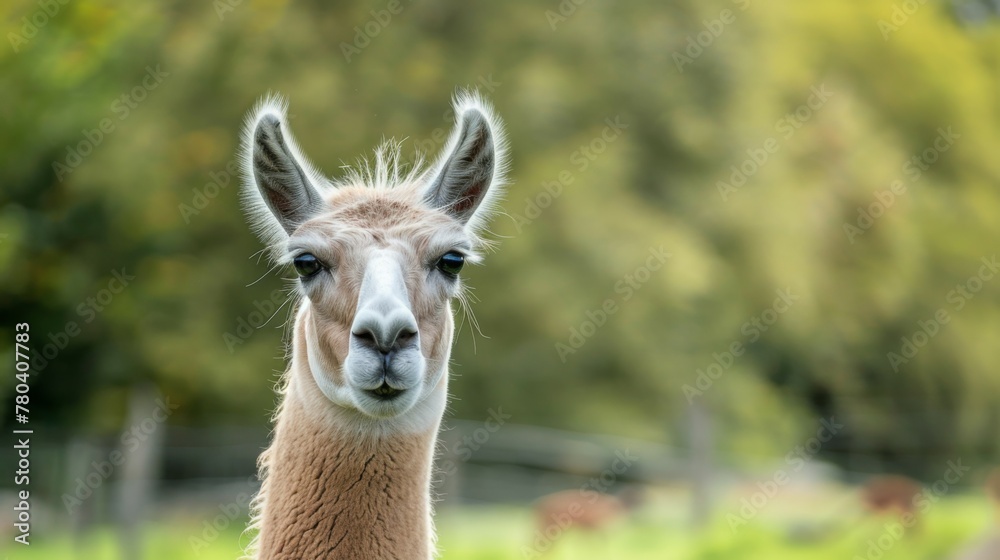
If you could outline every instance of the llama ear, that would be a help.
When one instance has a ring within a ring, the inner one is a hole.
[[[494,129],[499,125],[491,116],[489,109],[476,98],[460,98],[456,103],[456,113],[459,119],[444,152],[435,168],[424,195],[427,202],[434,208],[441,208],[464,224],[473,222],[473,227],[481,226],[483,210],[476,216],[484,201],[497,196],[498,186],[490,192],[492,186],[497,183],[502,170],[499,160],[499,130]]]
[[[250,160],[253,179],[265,204],[284,231],[289,235],[300,225],[323,210],[324,200],[310,178],[308,163],[300,160],[293,138],[285,133],[285,126],[278,114],[266,111],[256,120],[250,144]]]

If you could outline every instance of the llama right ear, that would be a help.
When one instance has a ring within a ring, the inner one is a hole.
[[[458,120],[444,151],[435,167],[423,197],[431,207],[442,209],[474,231],[484,226],[494,202],[500,197],[505,167],[505,145],[502,128],[488,104],[473,94],[462,94],[455,101],[455,112]]]
[[[289,235],[300,225],[321,212],[324,206],[323,198],[310,179],[308,163],[300,160],[293,138],[286,131],[281,116],[272,112],[264,112],[256,119],[249,144],[251,169],[254,182],[265,204],[284,231]]]

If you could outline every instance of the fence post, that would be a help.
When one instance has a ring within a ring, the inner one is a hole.
[[[701,528],[707,525],[711,518],[712,500],[712,452],[713,444],[710,412],[702,399],[694,399],[688,407],[688,420],[690,459],[690,474],[692,486],[692,522],[695,527]]]
[[[143,559],[142,525],[151,500],[154,486],[158,477],[159,465],[163,443],[163,433],[166,428],[154,413],[158,406],[156,399],[158,392],[150,384],[134,387],[129,398],[128,416],[123,432],[128,432],[132,436],[123,436],[121,450],[125,457],[121,470],[121,477],[116,498],[120,542],[122,558],[126,560],[139,560]]]

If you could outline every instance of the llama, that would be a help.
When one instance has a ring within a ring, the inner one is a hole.
[[[263,101],[247,120],[242,151],[245,180],[243,197],[251,222],[278,262],[292,265],[296,272],[300,299],[291,333],[289,365],[282,378],[272,440],[259,460],[262,487],[254,502],[250,530],[256,531],[247,554],[257,559],[429,559],[435,552],[430,493],[433,452],[447,397],[448,369],[454,326],[450,300],[462,297],[461,269],[466,262],[478,263],[487,244],[483,231],[505,184],[506,150],[502,127],[490,106],[473,93],[461,93],[454,100],[456,124],[438,160],[428,167],[419,159],[408,172],[401,171],[399,143],[386,143],[377,149],[373,166],[363,165],[336,182],[324,179],[300,152],[286,125],[284,101],[274,98]]]

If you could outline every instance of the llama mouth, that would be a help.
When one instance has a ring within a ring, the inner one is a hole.
[[[375,389],[366,391],[368,394],[376,399],[383,401],[389,401],[394,399],[403,393],[404,391],[400,389],[395,389],[388,385],[388,383],[383,382],[382,385]]]

